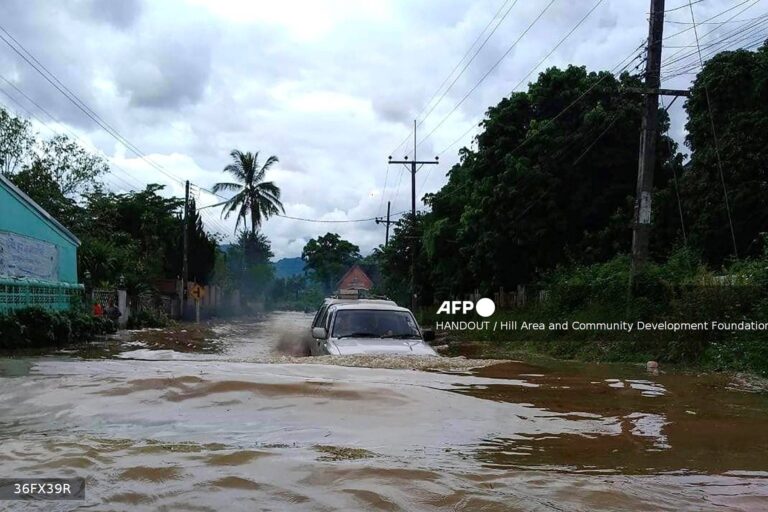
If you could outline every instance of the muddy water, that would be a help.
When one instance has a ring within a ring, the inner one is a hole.
[[[346,359],[340,366],[327,359],[291,357],[290,340],[302,337],[308,321],[306,315],[278,314],[264,320],[214,326],[216,340],[194,352],[153,347],[153,342],[121,339],[83,359],[82,352],[0,360],[0,466],[3,476],[86,476],[86,502],[33,503],[0,502],[11,510],[729,510],[768,510],[768,396],[729,389],[726,377],[671,374],[648,376],[642,368],[606,365],[507,362],[470,370],[475,362],[458,359],[405,361]]]

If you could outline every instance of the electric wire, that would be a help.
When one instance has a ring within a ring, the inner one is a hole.
[[[518,82],[512,89],[513,92],[517,90],[543,63],[547,61],[562,44],[578,29],[603,2],[605,0],[598,0],[586,13],[550,50],[542,59],[538,61],[536,65],[522,78]],[[477,123],[473,123],[462,135],[459,139],[462,139],[473,129],[477,126]],[[426,186],[431,168],[427,170],[425,178],[422,183],[422,189]],[[437,156],[440,156],[457,142],[454,142],[448,147],[442,150]]]
[[[705,22],[709,22],[723,15],[748,3],[753,2],[753,3],[745,8],[741,11],[724,22],[712,23],[717,24],[727,23],[735,17],[758,4],[762,0],[743,0],[742,2],[732,6],[720,12],[705,20]],[[692,26],[662,37],[662,40],[667,40],[689,32],[692,30]],[[709,33],[713,32],[716,28],[710,31]]]
[[[522,39],[544,15],[554,3],[557,0],[550,0],[548,3],[512,44],[502,55],[486,72],[478,81],[462,98],[437,124],[433,129],[416,144],[416,147],[421,146],[433,133],[443,125],[446,120],[453,114],[499,65],[517,45]]]
[[[70,129],[55,116],[37,102],[11,81],[1,74],[0,79],[10,86],[19,94],[43,113],[51,120],[59,125],[71,136],[78,141],[84,147],[89,146],[75,132]],[[108,161],[110,165],[110,174],[115,174],[111,172],[112,166],[124,173],[131,182],[128,188],[144,189],[144,186],[135,181],[130,172],[110,161],[109,157],[97,149],[97,153]],[[42,124],[56,135],[61,135],[61,132],[53,129],[40,119],[29,111],[25,109],[28,114]],[[120,179],[124,184],[129,183],[121,178]]]
[[[466,59],[480,40],[510,1],[511,0],[505,0],[461,58],[428,100],[417,115],[416,118],[418,120],[459,67]],[[488,36],[483,42],[464,67],[445,90],[438,101],[422,119],[417,122],[417,129],[422,123],[429,116],[436,106],[445,96],[448,92],[486,44],[507,16],[518,0],[514,0],[514,2],[501,18]],[[404,139],[388,154],[393,155],[412,137],[413,129],[411,129]]]
[[[170,173],[147,157],[143,152],[124,137],[115,129],[105,121],[74,93],[68,88],[30,52],[0,24],[0,39],[49,83],[89,118],[130,151],[167,177],[182,184],[184,180]]]
[[[734,253],[734,255],[738,260],[738,250],[733,223],[726,184],[725,181],[716,128],[712,111],[709,90],[706,80],[703,83],[712,133],[719,173],[724,195],[724,199],[730,230]],[[688,4],[689,6],[697,47],[699,46],[698,32],[695,19],[692,0],[689,0]],[[699,50],[699,56],[700,64],[703,68],[703,59]]]

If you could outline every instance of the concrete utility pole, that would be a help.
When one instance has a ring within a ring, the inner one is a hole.
[[[416,120],[414,120],[414,137],[413,160],[409,161],[406,155],[403,160],[392,160],[392,156],[389,156],[389,164],[402,164],[406,166],[406,168],[410,167],[411,179],[411,197],[412,209],[411,213],[415,218],[416,210],[416,188],[415,177],[418,170],[424,165],[435,165],[439,163],[439,157],[435,157],[434,161],[418,161],[416,154],[417,146],[417,129]]]
[[[389,164],[404,164],[406,168],[410,167],[411,179],[411,200],[412,206],[411,211],[414,222],[416,217],[416,181],[415,179],[417,171],[424,165],[435,165],[439,163],[439,157],[435,157],[434,161],[418,161],[416,152],[417,148],[417,123],[415,119],[413,133],[414,138],[413,155],[413,160],[409,161],[406,155],[403,160],[392,160],[392,156],[389,156]],[[412,246],[411,261],[411,281],[410,285],[411,293],[411,308],[415,310],[416,299],[414,283],[415,247],[415,242]]]
[[[379,218],[375,219],[376,224],[384,223],[386,225],[385,246],[386,248],[388,245],[389,232],[390,224],[395,222],[390,220],[390,213],[391,203],[392,202],[388,201],[387,212],[386,220]]]
[[[660,89],[660,75],[665,4],[665,0],[651,0],[650,5],[649,30],[645,77],[645,86],[641,88],[629,88],[628,92],[644,94],[644,106],[641,130],[636,197],[634,209],[632,250],[631,277],[644,265],[648,258],[651,223],[653,179],[655,164],[658,118],[659,96],[690,96],[689,90]]]
[[[634,212],[632,255],[632,274],[647,262],[651,221],[651,211],[653,180],[655,161],[658,118],[658,109],[664,16],[665,0],[651,0],[649,23],[649,30],[645,76],[644,109],[641,127],[640,152],[638,167],[637,188]]]
[[[182,296],[180,297],[181,305],[181,317],[184,319],[186,302],[185,298],[186,294],[186,288],[188,280],[188,228],[189,206],[189,189],[190,183],[188,179],[185,183],[185,202],[184,206],[183,237],[183,257],[182,280]]]

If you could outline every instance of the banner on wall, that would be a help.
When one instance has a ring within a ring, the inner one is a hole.
[[[13,233],[0,232],[0,276],[5,276],[27,278],[32,278],[50,281],[58,281],[58,247],[51,243]]]

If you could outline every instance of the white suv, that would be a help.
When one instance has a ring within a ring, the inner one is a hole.
[[[391,301],[359,300],[355,301],[328,304],[322,316],[324,320],[313,326],[312,333],[314,340],[312,351],[313,355],[329,354],[334,355],[376,354],[396,355],[425,355],[436,356],[437,354],[426,342],[434,339],[434,331],[422,332],[411,311],[398,306]]]

